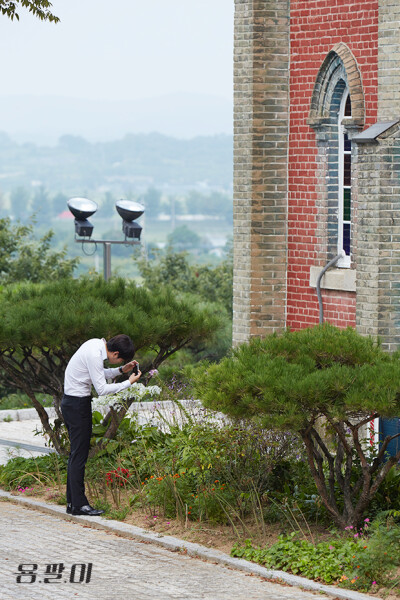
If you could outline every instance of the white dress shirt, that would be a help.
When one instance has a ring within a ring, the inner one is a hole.
[[[103,361],[107,359],[106,343],[104,339],[95,338],[85,342],[70,359],[65,372],[64,387],[64,394],[72,396],[83,397],[91,395],[91,389],[92,383],[99,396],[115,393],[131,386],[129,380],[119,383],[107,384],[106,378],[114,378],[120,374],[119,367],[113,368],[104,368]]]

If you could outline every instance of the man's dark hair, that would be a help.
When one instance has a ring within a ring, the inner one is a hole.
[[[130,337],[124,334],[120,334],[113,337],[109,340],[106,343],[108,351],[113,352],[118,351],[120,359],[121,357],[124,361],[128,362],[132,360],[135,353],[135,348],[133,343]]]

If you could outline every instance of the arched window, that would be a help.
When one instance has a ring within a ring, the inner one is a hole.
[[[317,202],[317,207],[325,217],[318,220],[316,234],[319,241],[319,255],[322,261],[331,259],[343,250],[346,256],[337,263],[338,267],[351,267],[352,256],[354,211],[352,201],[352,162],[351,139],[362,130],[364,122],[364,97],[362,89],[361,78],[354,56],[345,44],[340,43],[329,52],[322,64],[315,82],[311,102],[308,123],[315,131],[318,150],[317,157],[317,176],[319,180],[319,196]]]
[[[349,267],[351,260],[352,236],[352,226],[351,222],[352,216],[352,180],[351,165],[352,161],[351,146],[351,140],[346,129],[346,120],[351,119],[351,98],[347,89],[346,89],[342,96],[338,119],[338,248],[338,254],[341,250],[345,251],[346,257],[340,260],[337,266]]]

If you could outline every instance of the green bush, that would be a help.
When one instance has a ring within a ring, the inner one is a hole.
[[[265,495],[281,489],[283,474],[290,480],[290,460],[299,456],[299,442],[292,437],[264,431],[253,423],[222,424],[196,404],[188,408],[176,402],[169,417],[161,417],[155,409],[154,416],[162,424],[163,430],[151,424],[139,426],[134,418],[125,418],[115,439],[108,443],[98,456],[103,466],[99,469],[97,461],[88,463],[87,471],[89,480],[93,481],[93,485],[100,485],[106,469],[113,470],[117,465],[130,471],[129,485],[140,492],[140,503],[153,506],[154,510],[162,511],[169,517],[176,516],[225,522],[230,519],[237,521],[266,507],[267,501]],[[104,430],[99,422],[99,416],[95,414],[94,435],[102,435]]]
[[[234,418],[252,418],[270,430],[290,431],[301,437],[318,493],[326,509],[340,528],[360,523],[371,501],[390,470],[400,459],[400,449],[395,456],[387,457],[386,450],[392,438],[388,436],[383,440],[375,456],[371,457],[371,447],[363,442],[363,428],[374,417],[397,417],[400,413],[400,353],[388,354],[371,338],[363,337],[350,327],[344,331],[326,324],[312,328],[254,339],[238,347],[218,364],[206,365],[203,370],[194,371],[195,392],[208,408],[221,411]]]
[[[34,458],[30,458],[16,457],[11,459],[4,465],[0,465],[0,485],[6,489],[16,489],[19,487],[29,486],[38,484],[43,485],[55,485],[61,482],[66,484],[67,462],[65,457],[59,456],[55,452],[47,455]]]
[[[386,511],[377,517],[370,527],[368,533],[368,537],[364,540],[360,540],[353,567],[353,571],[349,576],[348,580],[356,579],[353,583],[354,589],[367,590],[372,586],[385,587],[396,589],[400,584],[400,576],[395,574],[396,570],[400,567],[400,526],[398,522],[400,518],[400,511]]]
[[[11,393],[7,395],[0,398],[0,410],[12,410],[30,408],[32,407],[31,403],[28,397],[22,393]],[[43,394],[38,394],[38,400],[43,406],[48,407],[52,405],[52,399],[50,396]]]

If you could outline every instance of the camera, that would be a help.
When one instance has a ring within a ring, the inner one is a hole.
[[[138,373],[139,369],[139,365],[137,364],[136,363],[133,367],[133,372],[136,376]]]

